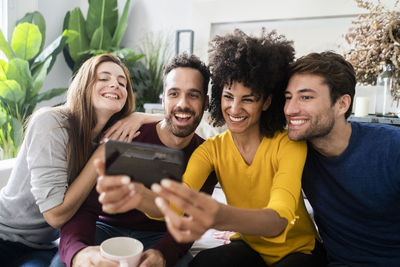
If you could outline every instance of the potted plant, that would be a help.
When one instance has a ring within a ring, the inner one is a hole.
[[[147,87],[142,90],[138,92],[139,104],[142,105],[145,103],[160,103],[160,95],[163,90],[163,70],[164,66],[168,61],[171,57],[170,44],[169,38],[160,33],[156,34],[149,33],[145,37],[142,43],[140,50],[145,56],[142,60],[145,66],[148,70]]]
[[[41,102],[62,94],[66,91],[66,88],[55,88],[41,93],[40,90],[47,75],[51,69],[58,55],[66,43],[72,40],[78,33],[68,30],[65,31],[48,46],[44,49],[45,21],[42,15],[38,12],[32,13],[27,13],[21,20],[17,21],[10,43],[7,42],[2,32],[0,30],[0,48],[9,61],[0,60],[0,120],[1,124],[0,135],[0,146],[2,147],[5,158],[15,157],[21,144],[23,137],[23,125],[27,118],[34,110],[37,104]]]

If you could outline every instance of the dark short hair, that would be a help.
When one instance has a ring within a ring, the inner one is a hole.
[[[297,60],[291,65],[290,72],[290,77],[295,74],[300,73],[317,75],[322,77],[330,89],[331,105],[334,105],[341,95],[349,94],[351,98],[351,103],[349,108],[344,115],[346,119],[351,115],[356,82],[354,67],[340,55],[330,51],[320,53],[312,53],[302,57]]]
[[[207,94],[209,81],[210,79],[210,73],[208,67],[196,56],[192,54],[193,55],[189,55],[186,53],[182,53],[172,58],[172,60],[166,66],[165,64],[163,73],[164,81],[164,86],[165,84],[165,79],[169,72],[170,72],[174,69],[182,67],[190,68],[198,70],[201,74],[203,78],[203,89],[206,96]]]
[[[221,109],[221,98],[223,89],[226,85],[230,86],[234,82],[240,82],[251,89],[254,94],[260,96],[264,101],[268,96],[272,96],[271,106],[266,110],[262,112],[260,120],[260,130],[263,135],[268,137],[272,137],[276,131],[282,131],[286,125],[286,121],[283,110],[285,100],[284,95],[288,80],[288,75],[289,65],[294,59],[294,53],[293,42],[286,40],[284,36],[278,34],[274,31],[267,33],[263,29],[260,37],[249,36],[240,30],[236,29],[233,34],[229,34],[224,36],[216,36],[211,42],[211,48],[209,51],[209,64],[212,75],[212,95],[210,105],[211,116],[214,126],[222,126],[225,122]]]

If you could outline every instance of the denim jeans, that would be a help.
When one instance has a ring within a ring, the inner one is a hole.
[[[7,241],[0,239],[0,258],[1,266],[14,267],[48,267],[53,257],[57,253],[57,248],[47,249],[37,249],[29,247],[19,242],[15,242]]]

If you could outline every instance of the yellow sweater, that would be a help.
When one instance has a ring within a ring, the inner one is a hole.
[[[235,238],[241,238],[256,251],[260,254],[268,265],[276,262],[286,255],[295,252],[311,253],[315,245],[315,233],[313,225],[305,208],[301,192],[301,178],[306,156],[306,144],[302,142],[292,142],[287,136],[287,132],[277,132],[273,138],[263,138],[250,166],[243,159],[234,142],[229,130],[221,134],[209,139],[196,149],[189,161],[183,180],[188,186],[196,190],[200,189],[211,171],[215,171],[221,186],[225,194],[228,204],[237,207],[249,209],[263,209],[267,208],[275,210],[282,217],[287,219],[288,225],[284,231],[278,236],[270,238],[266,237],[237,234]]]

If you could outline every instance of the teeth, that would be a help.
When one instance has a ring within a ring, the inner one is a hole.
[[[302,124],[306,122],[306,120],[290,120],[290,123],[294,125],[298,125]]]
[[[182,119],[190,118],[192,116],[190,114],[184,113],[176,113],[175,116]]]
[[[237,122],[241,121],[245,119],[245,117],[237,117],[229,116],[229,117],[232,121]]]
[[[118,99],[118,96],[114,94],[106,93],[103,95],[103,97],[108,98]]]

